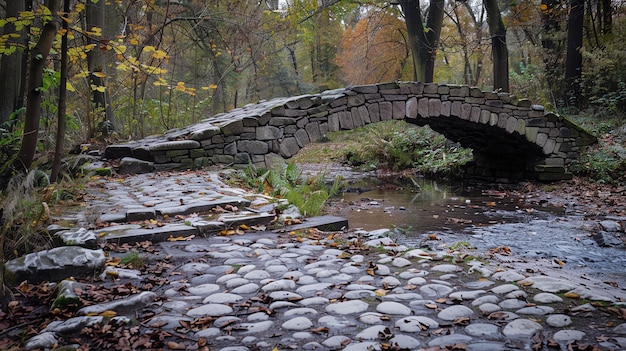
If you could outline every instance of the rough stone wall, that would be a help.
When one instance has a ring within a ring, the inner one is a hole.
[[[104,156],[111,159],[124,158],[126,165],[138,160],[144,161],[125,169],[130,172],[157,170],[197,168],[213,164],[247,165],[251,163],[266,166],[272,165],[278,160],[289,159],[308,143],[320,140],[327,132],[353,129],[372,123],[393,119],[400,120],[419,125],[427,124],[450,139],[474,150],[476,161],[466,169],[466,177],[503,182],[531,178],[547,180],[566,179],[571,176],[566,171],[567,165],[576,160],[581,148],[595,141],[594,137],[567,120],[553,113],[545,113],[543,106],[533,105],[526,99],[518,99],[506,93],[485,92],[469,86],[394,82],[372,85],[351,87],[310,95],[274,99],[253,104],[208,118],[197,124],[131,143],[108,146]]]

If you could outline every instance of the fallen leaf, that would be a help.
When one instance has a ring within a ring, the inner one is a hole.
[[[185,350],[187,349],[186,345],[182,343],[178,343],[173,341],[168,341],[167,344],[168,348],[172,349],[173,350]]]
[[[98,315],[106,318],[111,318],[116,316],[117,314],[117,312],[111,310],[107,310],[102,312]]]
[[[570,291],[570,292],[565,293],[563,296],[568,298],[577,299],[580,297],[579,295],[575,293]]]

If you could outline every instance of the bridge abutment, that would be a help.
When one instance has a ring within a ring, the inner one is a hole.
[[[518,99],[506,93],[484,92],[477,88],[460,85],[454,85],[392,82],[372,85],[350,87],[316,94],[274,99],[253,104],[211,117],[185,128],[168,131],[165,135],[146,138],[135,142],[108,146],[105,151],[105,158],[121,159],[120,172],[126,172],[125,165],[137,159],[149,164],[143,170],[158,170],[199,168],[213,164],[224,164],[246,166],[251,163],[265,167],[283,159],[288,159],[309,143],[319,141],[327,132],[353,129],[369,124],[394,119],[422,126],[426,124],[449,139],[474,150],[475,160],[465,168],[465,177],[490,182],[514,182],[522,180],[556,180],[571,179],[566,167],[577,160],[581,149],[596,141],[594,137],[568,120],[553,113],[546,113],[541,105],[533,105],[526,99]]]

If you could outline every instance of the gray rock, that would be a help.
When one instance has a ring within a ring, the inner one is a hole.
[[[301,316],[300,317],[296,317],[289,320],[283,323],[282,326],[283,329],[292,330],[303,330],[311,328],[313,326],[313,322],[309,319],[307,317]]]
[[[449,307],[448,307],[438,313],[437,317],[443,320],[452,321],[458,318],[467,317],[471,317],[474,315],[474,311],[467,307],[463,305],[454,305]]]
[[[118,173],[123,174],[136,174],[149,173],[154,171],[154,163],[149,161],[140,160],[132,157],[125,157],[121,159],[119,164]]]
[[[79,315],[97,315],[107,311],[114,311],[119,315],[132,315],[137,311],[156,300],[157,296],[154,292],[149,291],[145,291],[140,293],[129,296],[125,298],[111,301],[95,305],[87,306],[80,309],[77,313]]]
[[[26,280],[32,283],[59,280],[75,276],[80,276],[91,274],[101,269],[104,265],[106,258],[102,250],[93,250],[75,246],[63,246],[44,251],[33,253],[11,260],[6,263],[5,268],[9,281],[18,282]]]
[[[619,222],[612,220],[604,220],[599,223],[600,225],[605,231],[610,232],[622,232],[624,231],[622,227]]]
[[[507,324],[504,328],[502,332],[505,336],[515,338],[526,337],[530,337],[536,333],[543,330],[543,327],[538,323],[528,319],[516,319],[511,322]]]
[[[546,323],[550,326],[558,328],[565,327],[571,324],[572,322],[571,318],[567,315],[561,314],[553,314],[546,317]]]
[[[530,315],[542,316],[554,312],[554,308],[547,306],[530,306],[517,310],[516,312],[517,314]]]
[[[497,325],[484,323],[474,323],[465,327],[465,331],[468,335],[476,337],[484,337],[495,338],[499,337],[499,328]]]
[[[540,303],[554,303],[563,302],[562,298],[554,294],[550,293],[537,293],[533,298],[534,301]]]
[[[396,321],[395,325],[400,331],[408,333],[418,333],[430,329],[435,329],[439,327],[439,323],[430,318],[423,316],[409,316],[407,317],[403,317]]]
[[[60,231],[54,234],[54,236],[60,238],[64,245],[69,246],[75,245],[91,249],[97,249],[97,237],[94,231],[83,228],[79,228],[77,229],[73,229]]]
[[[358,300],[351,300],[349,301],[333,303],[326,306],[325,310],[329,313],[336,314],[353,314],[363,312],[367,310],[369,306],[366,302]]]
[[[376,310],[381,313],[393,315],[398,315],[407,316],[411,314],[411,309],[405,305],[397,302],[390,301],[386,301],[377,305]]]
[[[210,316],[214,317],[219,316],[223,316],[229,314],[233,312],[233,308],[227,305],[221,304],[209,303],[190,310],[185,314],[191,317],[197,317]]]
[[[574,341],[582,340],[585,337],[586,333],[581,331],[575,330],[560,330],[555,333],[552,338],[556,342],[568,344]]]
[[[49,349],[58,343],[58,340],[53,332],[45,332],[34,336],[27,341],[24,347],[26,350],[41,349]]]

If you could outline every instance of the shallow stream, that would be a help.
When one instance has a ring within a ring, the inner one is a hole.
[[[622,288],[626,287],[626,251],[623,244],[619,246],[598,245],[597,238],[601,229],[597,221],[562,207],[551,207],[546,200],[525,197],[506,191],[482,190],[417,178],[413,186],[369,180],[354,183],[333,204],[333,214],[348,218],[350,227],[371,230],[386,228],[396,228],[394,232],[405,244],[415,247],[457,247],[461,245],[477,252],[505,252],[507,257],[497,254],[501,260],[525,264],[528,271],[540,271],[550,269],[569,270],[579,277],[594,278],[616,283]]]

